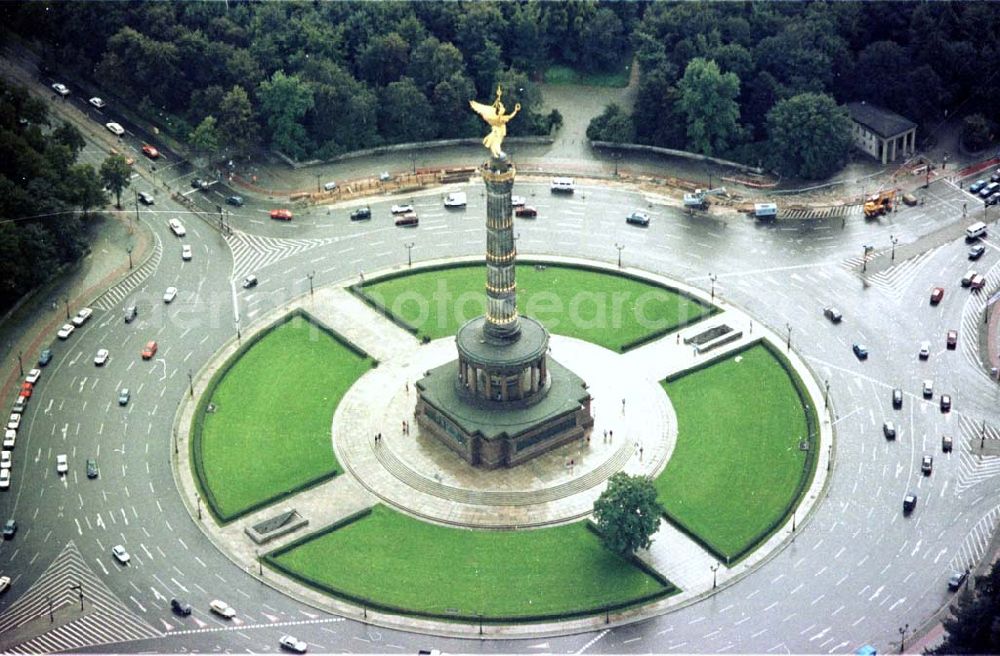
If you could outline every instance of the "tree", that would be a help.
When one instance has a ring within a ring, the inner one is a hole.
[[[767,128],[769,136],[769,152],[772,165],[783,174],[810,179],[827,178],[846,162],[852,143],[850,118],[845,108],[838,106],[832,98],[823,94],[806,93],[778,102],[767,115]]]
[[[103,206],[107,201],[106,193],[102,187],[102,181],[92,165],[82,163],[74,165],[70,168],[66,177],[67,196],[82,212],[86,216],[92,209]]]
[[[217,126],[221,142],[230,146],[231,152],[237,155],[249,154],[257,144],[258,134],[257,124],[253,117],[253,111],[248,94],[243,87],[236,85],[224,96],[219,107],[219,113]]]
[[[382,87],[399,79],[406,70],[408,62],[410,46],[399,34],[394,32],[389,34],[374,38],[361,53],[358,61],[361,74],[365,80],[377,87]]]
[[[74,160],[84,148],[86,145],[84,138],[79,129],[68,123],[64,122],[52,132],[52,138],[58,143],[68,147]]]
[[[115,195],[116,201],[116,208],[121,209],[121,192],[130,185],[131,169],[123,155],[112,155],[105,159],[100,168],[100,179],[109,190]]]
[[[981,114],[977,113],[969,116],[964,119],[962,124],[961,139],[964,146],[971,151],[977,151],[986,148],[993,141],[995,130],[995,124]]]
[[[657,492],[649,477],[639,475],[631,476],[621,471],[611,476],[605,490],[594,504],[594,517],[605,545],[619,555],[626,556],[633,554],[637,549],[648,549],[651,544],[651,537],[658,529],[662,509],[657,499]]]
[[[587,129],[587,138],[592,141],[605,141],[619,143],[635,143],[635,128],[632,118],[615,103],[610,103],[601,114],[593,119]]]
[[[1000,562],[994,562],[989,572],[985,575],[975,577],[975,588],[973,592],[967,590],[959,593],[957,600],[951,607],[952,614],[942,622],[947,634],[939,646],[927,651],[928,654],[1000,654]]]
[[[685,120],[687,135],[688,149],[706,155],[716,155],[725,152],[739,141],[742,132],[739,123],[740,110],[737,102],[740,86],[739,78],[733,73],[722,73],[715,62],[696,57],[688,65],[682,78],[678,83],[677,113]]]
[[[378,114],[379,131],[388,143],[404,143],[424,141],[433,138],[437,133],[438,128],[433,110],[428,100],[417,87],[413,80],[406,76],[398,81],[389,84],[380,95]]]
[[[315,105],[312,87],[296,75],[287,76],[283,71],[279,70],[274,73],[270,79],[261,83],[258,94],[261,102],[261,112],[267,123],[270,132],[272,145],[292,158],[300,158],[306,155],[310,150],[309,136],[301,123],[301,119]]]
[[[214,116],[209,115],[205,117],[193,131],[188,136],[191,147],[197,152],[203,154],[211,160],[218,154],[220,142],[217,121]]]
[[[599,8],[594,16],[584,24],[580,36],[580,63],[588,71],[608,71],[619,66],[623,66],[628,63],[622,61],[622,52],[626,51],[627,45],[622,22],[614,12],[606,7]]]

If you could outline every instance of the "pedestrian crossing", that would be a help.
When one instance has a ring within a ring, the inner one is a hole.
[[[138,268],[132,271],[125,279],[108,289],[92,306],[103,311],[109,311],[118,307],[121,302],[155,272],[161,262],[163,251],[163,246],[159,236],[154,233],[155,243],[152,255]]]
[[[984,455],[978,452],[977,446],[987,440],[1000,440],[1000,430],[989,424],[974,421],[962,415],[959,420],[959,436],[955,440],[955,446],[960,459],[958,479],[954,488],[955,495],[960,495],[966,490],[984,481],[1000,475],[1000,456],[992,455]]]
[[[936,247],[878,272],[862,274],[871,286],[880,289],[892,298],[898,300],[902,297],[906,289],[922,268],[936,253],[940,247]],[[873,251],[864,258],[860,257],[849,258],[841,263],[841,268],[854,273],[860,273],[865,259],[870,263],[876,258],[884,256],[884,252],[877,252]]]
[[[856,214],[860,214],[860,205],[837,205],[835,206],[805,207],[796,207],[780,210],[777,216],[777,220],[831,219],[836,218],[845,219]]]
[[[250,234],[234,229],[225,238],[233,254],[234,264],[234,279],[238,280],[249,274],[289,257],[321,247],[336,243],[339,239],[335,237],[316,239],[294,239],[276,238]]]
[[[72,651],[94,646],[159,637],[165,635],[131,612],[87,565],[74,542],[70,541],[44,572],[0,617],[0,643],[7,654],[35,654]],[[73,607],[72,619],[55,625],[49,630],[50,611],[56,613],[61,621],[67,616],[67,606]],[[78,612],[82,590],[84,611]]]
[[[953,571],[959,572],[974,568],[984,555],[1000,519],[1000,506],[996,506],[975,524],[963,540],[954,556],[949,560],[949,565]]]

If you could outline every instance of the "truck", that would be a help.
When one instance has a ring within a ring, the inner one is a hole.
[[[712,189],[697,189],[692,193],[686,193],[683,197],[683,205],[685,209],[692,210],[707,210],[709,205],[707,196],[722,195],[726,193],[726,189],[721,187]]]
[[[467,204],[467,196],[466,192],[453,192],[446,195],[444,202],[445,207],[465,207]]]
[[[877,218],[891,211],[892,211],[896,194],[895,190],[888,190],[879,192],[867,198],[863,206],[864,215],[866,219],[870,219]]]
[[[753,215],[755,219],[762,220],[774,220],[777,216],[777,205],[773,203],[756,203],[754,206]]]

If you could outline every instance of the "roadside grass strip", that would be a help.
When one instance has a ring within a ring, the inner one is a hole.
[[[428,524],[380,505],[353,520],[268,556],[269,563],[314,587],[368,606],[411,614],[459,619],[518,620],[579,615],[628,606],[672,593],[676,589],[663,579],[604,548],[598,536],[582,522],[544,529],[517,531],[478,531]]]
[[[733,356],[662,383],[678,416],[678,441],[669,463],[655,481],[661,502],[671,520],[725,560],[737,560],[769,536],[784,519],[811,475],[813,461],[799,443],[808,438],[807,408],[802,405],[793,380],[773,353],[759,344]]]
[[[315,481],[323,480],[342,470],[332,451],[330,429],[334,410],[347,390],[371,366],[371,362],[309,322],[297,317],[276,327],[249,348],[227,371],[208,400],[215,408],[205,413],[200,442],[204,476],[220,515],[226,519]]]
[[[676,291],[628,276],[580,267],[523,263],[516,268],[519,313],[538,319],[553,333],[574,337],[617,351],[698,320],[715,312],[715,308]],[[465,321],[484,314],[486,273],[485,266],[466,264],[428,270],[406,275],[391,276],[365,284],[359,292],[403,323],[413,327],[419,336],[434,339],[454,335]]]

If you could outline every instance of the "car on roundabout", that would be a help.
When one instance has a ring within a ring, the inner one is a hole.
[[[293,636],[285,634],[279,640],[279,644],[281,648],[295,653],[304,654],[307,650],[307,644],[303,641],[298,639]]]
[[[154,357],[158,349],[158,345],[156,341],[151,340],[147,342],[141,352],[141,356],[143,360],[148,360]]]
[[[174,613],[180,616],[189,616],[192,614],[193,610],[192,606],[188,603],[176,598],[172,598],[170,603],[171,609]]]
[[[412,204],[396,204],[391,207],[391,213],[395,215],[396,214],[400,214],[413,213],[414,211]]]
[[[930,297],[930,302],[932,305],[936,305],[940,303],[943,299],[944,293],[944,289],[941,287],[934,287],[931,292]]]
[[[371,220],[371,211],[370,207],[366,206],[355,209],[351,212],[350,216],[350,220],[354,221],[363,220]]]
[[[903,400],[903,394],[901,388],[894,388],[892,394],[892,402],[893,408],[898,409],[902,408]]]
[[[227,619],[232,619],[236,614],[235,610],[225,602],[216,598],[209,603],[210,610],[220,616]]]
[[[516,208],[522,206],[526,204],[526,200],[524,196],[512,195],[511,198],[511,205]]]
[[[253,288],[257,286],[259,281],[256,275],[252,274],[247,276],[243,279],[241,284],[244,289],[248,289]]]
[[[921,463],[921,470],[923,474],[928,475],[932,474],[933,464],[933,456],[929,455],[923,455]]]
[[[923,341],[920,348],[918,352],[918,358],[921,360],[925,360],[929,359],[930,353],[930,341]]]
[[[868,357],[868,352],[867,347],[859,343],[855,343],[852,345],[852,349],[856,357],[860,360],[866,360]]]
[[[903,510],[904,514],[908,514],[912,512],[915,508],[917,504],[917,496],[914,492],[909,492],[904,496],[903,505]]]
[[[190,261],[193,255],[191,245],[183,245],[182,247],[181,256],[183,261]]]
[[[17,525],[15,519],[8,519],[3,528],[3,539],[6,540],[13,539],[17,531]]]
[[[524,205],[515,208],[515,216],[522,218],[536,218],[538,214],[536,207]]]
[[[121,545],[115,545],[112,549],[112,553],[114,557],[119,563],[123,565],[127,565],[130,561],[130,556],[126,549]]]
[[[274,209],[269,212],[269,215],[272,220],[290,221],[293,219],[293,215],[291,211],[287,209]]]
[[[832,306],[828,306],[823,308],[823,313],[826,318],[833,323],[840,323],[842,320],[842,314],[836,307]]]
[[[973,261],[977,260],[985,253],[986,247],[982,244],[977,244],[971,248],[968,252],[968,259]]]
[[[922,396],[926,399],[933,398],[933,380],[927,379],[922,382]]]
[[[967,569],[963,571],[954,573],[948,580],[947,586],[950,591],[957,591],[967,579],[970,571]]]
[[[226,198],[226,203],[233,206],[240,207],[244,205],[244,200],[242,196],[236,195],[231,195]]]
[[[953,438],[945,434],[942,438],[942,452],[947,453],[952,452],[953,448]]]
[[[952,400],[950,394],[942,394],[940,397],[940,409],[942,413],[946,413],[950,411],[952,406]]]
[[[95,356],[94,361],[95,366],[102,366],[106,364],[109,358],[109,350],[102,348],[97,351]]]
[[[64,84],[60,83],[54,83],[50,86],[56,93],[63,97],[68,96],[70,92],[68,88]]]
[[[99,476],[99,472],[96,459],[91,458],[86,460],[86,472],[87,478],[91,479],[95,479]]]
[[[66,474],[68,471],[68,460],[67,455],[63,454],[56,455],[56,470],[58,474]]]
[[[121,388],[118,398],[118,404],[121,406],[125,406],[129,404],[130,398],[130,392],[129,388]]]
[[[897,434],[896,429],[894,423],[890,421],[886,421],[883,425],[883,433],[885,438],[889,440],[895,440]]]
[[[178,291],[176,287],[171,286],[166,289],[163,296],[163,300],[166,305],[172,302],[176,299]]]
[[[632,211],[626,218],[626,223],[630,225],[635,225],[641,227],[648,227],[650,224],[650,218],[648,213],[640,211]]]
[[[946,334],[946,347],[950,350],[954,350],[957,346],[958,334],[956,330],[948,330]]]

